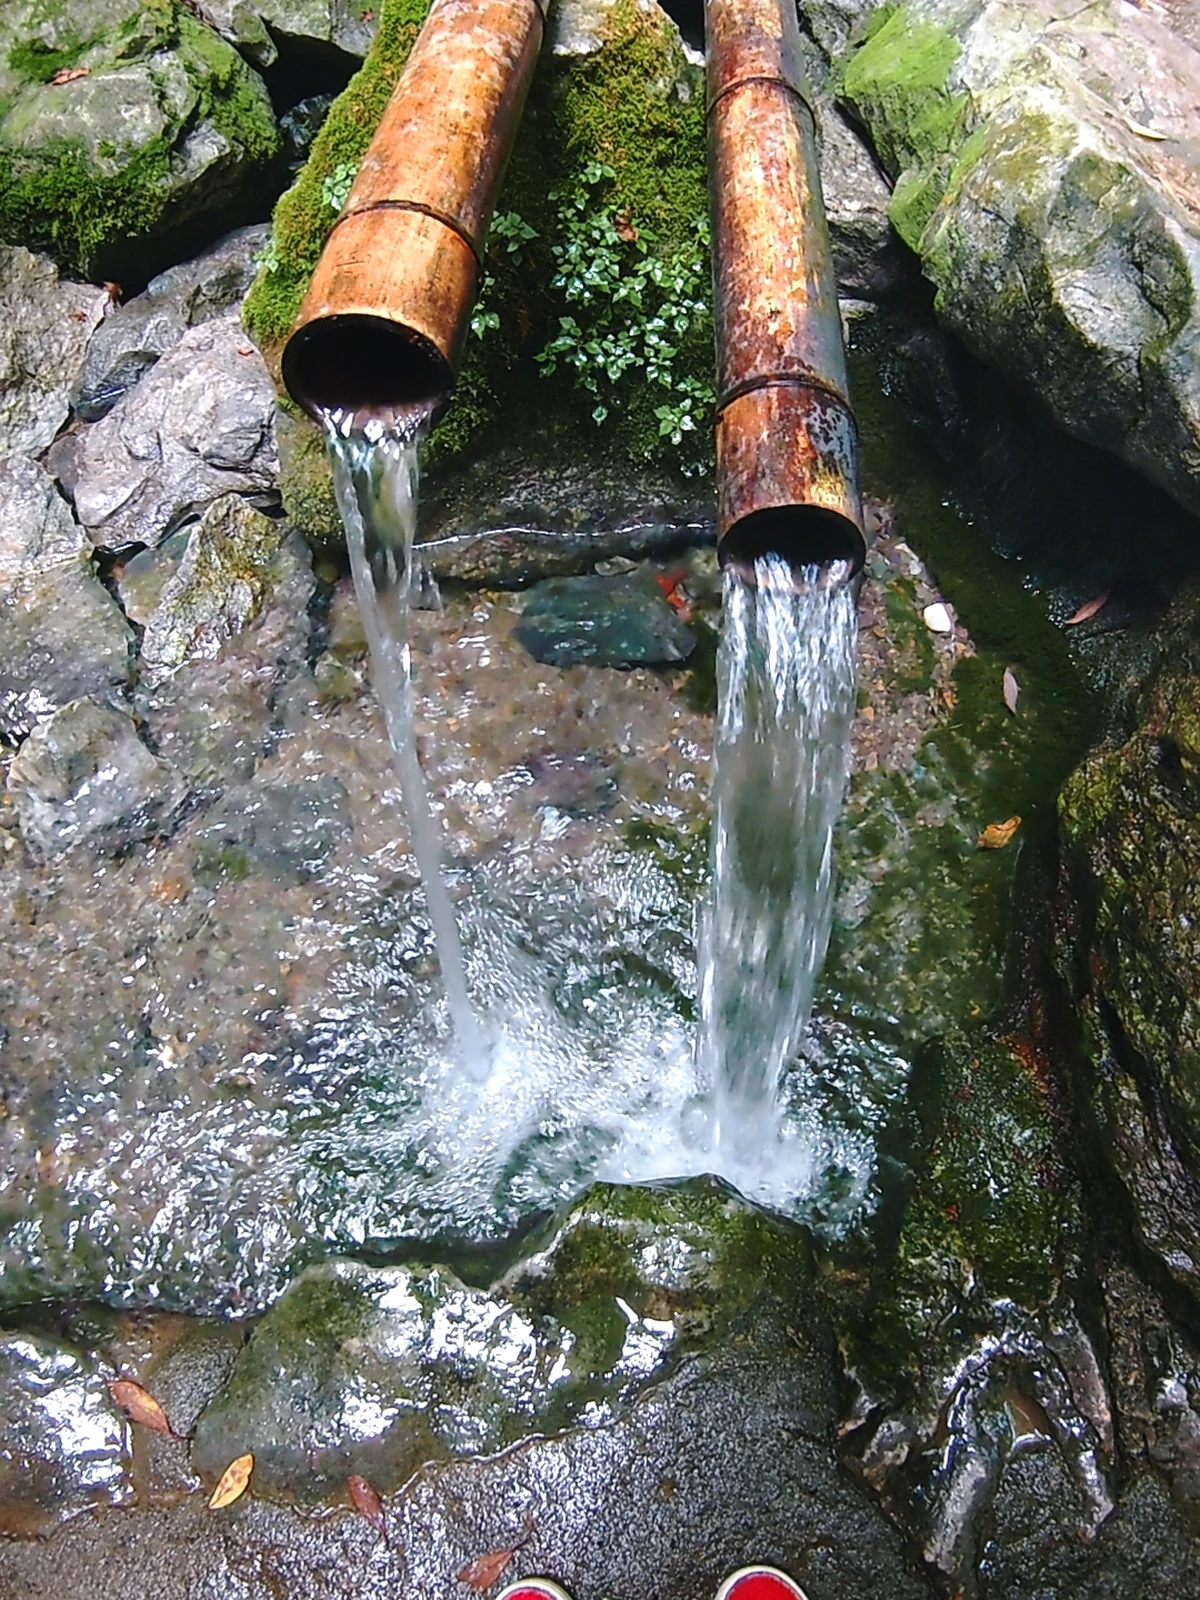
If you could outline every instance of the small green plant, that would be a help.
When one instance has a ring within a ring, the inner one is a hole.
[[[357,174],[358,162],[339,162],[321,183],[321,196],[324,203],[335,213],[340,213],[345,205]]]
[[[692,436],[681,463],[685,472],[703,471],[709,464],[705,423],[715,399],[711,384],[686,373],[688,349],[711,348],[707,217],[697,217],[687,245],[665,256],[656,250],[656,236],[605,196],[617,176],[612,166],[589,162],[570,191],[552,193],[556,226],[550,247],[555,269],[549,289],[563,304],[556,333],[536,358],[545,376],[565,365],[594,403],[591,414],[596,425],[603,425],[637,385],[657,385],[666,392],[654,410],[660,436],[677,448]]]

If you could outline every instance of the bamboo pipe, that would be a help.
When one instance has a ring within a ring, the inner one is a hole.
[[[705,0],[710,187],[716,301],[718,548],[723,564],[733,563],[750,575],[756,557],[775,550],[796,567],[844,562],[857,572],[865,553],[857,464],[857,430],[850,404],[834,271],[820,185],[814,118],[809,99],[795,0]]]
[[[360,427],[367,419],[430,421],[445,409],[458,368],[481,270],[481,253],[501,178],[515,136],[545,29],[542,0],[435,0],[362,162],[344,208],[323,250],[282,358],[283,381],[295,401],[311,414],[349,413]]]

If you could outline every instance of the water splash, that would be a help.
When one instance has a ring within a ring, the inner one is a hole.
[[[442,874],[437,830],[417,752],[411,676],[410,626],[419,468],[418,453],[423,417],[360,420],[339,411],[325,417],[337,501],[346,534],[355,590],[370,652],[374,689],[383,709],[417,861],[433,927],[449,1013],[464,1059],[486,1065],[480,1030],[469,999],[458,925]]]
[[[718,1140],[748,1150],[777,1131],[776,1095],[782,1072],[802,1042],[830,935],[833,894],[832,842],[846,783],[850,728],[854,705],[855,607],[845,571],[813,567],[798,575],[779,556],[767,555],[755,563],[753,583],[727,569],[724,584],[724,628],[718,661],[719,722],[714,757],[713,886],[699,928],[701,1026],[697,1057],[712,1088]]]

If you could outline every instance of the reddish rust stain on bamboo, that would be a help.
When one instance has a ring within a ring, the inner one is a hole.
[[[411,406],[442,409],[458,368],[480,273],[479,262],[493,206],[539,53],[544,23],[539,0],[435,0],[360,168],[343,211],[322,253],[282,360],[283,377],[294,399],[312,413],[324,408],[380,411]]]
[[[706,0],[710,188],[716,288],[718,536],[722,559],[742,564],[771,548],[798,564],[846,559],[857,569],[864,553],[855,425],[849,400],[836,283],[820,187],[815,130],[804,71],[798,23],[793,0]]]

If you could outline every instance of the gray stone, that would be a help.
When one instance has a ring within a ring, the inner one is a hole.
[[[189,532],[177,568],[166,577],[152,610],[146,615],[139,656],[144,674],[152,681],[179,668],[185,661],[215,659],[225,641],[246,628],[262,611],[269,598],[293,565],[289,531],[285,523],[269,518],[234,493],[213,502]]]
[[[347,792],[338,779],[315,773],[305,781],[290,784],[240,785],[232,788],[208,816],[197,837],[196,871],[207,878],[233,877],[237,880],[259,872],[281,882],[307,882],[319,876],[335,850],[352,834]]]
[[[83,364],[89,339],[110,304],[107,292],[94,286],[62,282],[52,262],[23,248],[0,246],[0,456],[37,453],[49,445],[69,415],[69,395]]]
[[[143,6],[135,0],[62,0],[50,7],[37,0],[10,0],[0,17],[0,165],[6,179],[0,203],[0,232],[13,242],[44,248],[73,269],[118,276],[142,270],[184,224],[204,225],[250,206],[278,152],[279,138],[266,87],[232,47],[183,6]]]
[[[151,281],[146,290],[110,314],[97,329],[88,347],[85,365],[72,391],[71,402],[76,414],[91,422],[103,416],[164,353],[175,346],[186,330],[238,307],[255,276],[255,257],[266,245],[270,231],[266,224],[237,229],[196,258],[167,270]]]
[[[200,0],[201,14],[223,35],[262,65],[269,67],[279,54],[276,40],[293,47],[329,46],[349,56],[364,58],[375,34],[378,8],[363,5],[360,0]]]
[[[14,740],[25,736],[38,720],[80,696],[126,690],[133,677],[133,636],[117,604],[93,573],[90,544],[44,470],[29,459],[14,457],[0,464],[0,732]]]
[[[76,511],[99,547],[115,550],[134,544],[157,545],[190,516],[229,492],[269,492],[275,488],[278,470],[274,434],[275,391],[263,360],[242,330],[236,316],[224,315],[191,329],[105,417],[84,433],[76,457]]]
[[[14,758],[9,775],[9,788],[14,800],[23,838],[35,853],[49,858],[84,840],[111,850],[166,830],[187,797],[187,788],[176,772],[146,749],[130,716],[85,698],[71,702],[35,728]]]
[[[830,99],[820,96],[816,105],[820,149],[821,179],[839,294],[877,300],[893,293],[916,276],[916,262],[897,234],[890,219],[891,188],[859,135],[852,129]]]
[[[95,1506],[128,1504],[134,1499],[127,1427],[109,1396],[101,1372],[83,1353],[60,1341],[26,1332],[0,1334],[0,1534],[47,1534],[57,1523]]]
[[[586,661],[603,667],[683,662],[696,646],[694,636],[673,612],[651,574],[606,577],[597,575],[545,580],[530,589],[520,624],[513,633],[538,662],[563,667]]]
[[[1153,9],[1106,0],[1065,13],[1051,0],[912,0],[891,12],[840,68],[840,89],[896,179],[890,216],[935,287],[937,316],[984,360],[1038,395],[1066,430],[1125,459],[1193,511],[1200,510],[1200,227],[1190,185],[1200,153],[1200,118],[1196,98],[1200,55]]]

